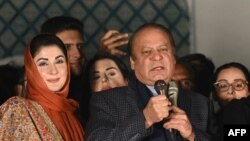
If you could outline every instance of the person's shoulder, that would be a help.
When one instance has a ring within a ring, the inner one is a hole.
[[[25,99],[21,97],[17,96],[14,96],[10,98],[4,102],[1,106],[1,107],[5,105],[17,105],[22,104]]]
[[[15,96],[10,98],[1,105],[1,112],[3,112],[9,110],[15,110],[21,107],[23,107],[24,103],[25,100],[27,100],[23,98],[18,96]]]
[[[98,105],[104,107],[108,105],[110,106],[108,107],[123,107],[126,105],[130,105],[128,104],[134,103],[137,101],[136,96],[131,88],[126,86],[124,87],[118,87],[103,91],[94,93],[92,93],[90,103],[90,105],[95,106],[93,105]]]
[[[192,91],[187,91],[183,90],[181,91],[184,95],[185,93],[185,97],[186,96],[193,100],[197,100],[200,101],[198,100],[203,101],[209,101],[209,98],[199,93]]]
[[[17,96],[16,96],[8,99],[5,103],[0,106],[0,114],[1,120],[11,121],[20,122],[24,121],[26,116],[28,116],[27,113],[26,105],[25,104],[27,99],[22,98]]]
[[[250,109],[250,96],[246,97],[248,98],[236,99],[234,99],[228,103],[225,107],[225,109],[239,109],[240,110],[244,108]]]
[[[249,108],[250,106],[250,95],[246,98],[245,98],[244,102],[248,105]]]
[[[236,99],[235,99],[231,101],[225,106],[224,105],[223,112],[223,120],[225,124],[249,124],[250,122],[250,107],[247,102],[249,102],[249,96],[248,98]]]
[[[127,96],[127,94],[130,94],[132,90],[127,86],[123,86],[125,87],[118,87],[102,91],[98,92],[92,93],[91,97],[92,99],[95,98],[102,98],[113,99],[111,98],[115,99],[122,98]]]

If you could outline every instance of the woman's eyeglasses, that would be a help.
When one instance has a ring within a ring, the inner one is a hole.
[[[229,82],[225,80],[221,80],[214,83],[215,88],[220,92],[223,92],[228,91],[230,86],[232,86],[233,90],[240,91],[244,89],[248,83],[246,80],[239,79],[235,80],[233,83],[229,83]]]

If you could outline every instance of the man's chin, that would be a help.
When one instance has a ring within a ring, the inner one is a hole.
[[[165,80],[165,81],[169,78],[163,75],[156,75],[152,77],[152,79],[153,77],[155,81],[160,80]]]

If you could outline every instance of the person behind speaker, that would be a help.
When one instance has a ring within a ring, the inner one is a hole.
[[[140,140],[145,141],[149,140],[154,141],[170,141],[170,129],[178,130],[177,139],[179,141],[185,140],[194,141],[206,141],[210,138],[207,130],[208,126],[209,100],[205,97],[196,93],[188,94],[181,90],[178,95],[178,106],[172,105],[171,104],[165,95],[158,95],[154,89],[154,83],[158,80],[163,80],[168,84],[172,77],[175,65],[174,48],[175,47],[173,37],[170,31],[162,25],[154,23],[146,23],[137,29],[132,36],[129,42],[129,51],[131,66],[134,72],[134,78],[128,82],[130,86],[111,89],[107,91],[100,92],[92,96],[90,103],[90,118],[87,124],[86,131],[87,140],[91,141],[104,140],[113,141],[117,140],[124,141]],[[167,117],[168,122],[163,122],[161,121]]]
[[[190,91],[192,90],[193,92],[195,89],[195,84],[194,82],[195,78],[195,74],[193,69],[188,62],[178,61],[178,59],[175,65],[175,69],[173,74],[172,79],[178,86],[180,88]]]
[[[194,90],[195,91],[209,98],[211,94],[212,88],[212,80],[215,67],[213,61],[204,54],[198,53],[192,53],[194,54],[189,54],[179,58],[180,61],[186,62],[190,64],[194,70],[195,75],[194,84],[195,85]]]
[[[227,116],[223,116],[224,114],[225,107],[232,107],[231,106],[227,106],[231,101],[236,99],[239,100],[243,98],[245,98],[249,96],[249,91],[250,85],[249,83],[250,79],[250,75],[249,71],[244,65],[237,62],[231,62],[222,65],[217,68],[214,74],[213,81],[214,86],[212,90],[213,90],[213,94],[214,98],[219,104],[220,108],[219,109],[215,114],[218,126],[219,127],[215,138],[219,140],[223,140],[223,119],[224,117],[226,122],[228,120],[232,117]],[[238,114],[235,114],[239,111],[231,110],[237,108],[231,108],[233,109],[230,109],[232,115],[238,116]],[[228,112],[228,108],[226,108],[226,112],[227,110]],[[227,114],[225,115],[229,115],[229,114],[227,111]]]
[[[218,101],[218,102],[221,107],[221,108],[225,106],[229,102],[234,99],[240,99],[249,95],[249,89],[250,83],[249,85],[250,78],[250,74],[247,68],[243,65],[239,63],[235,62],[230,62],[232,63],[227,63],[222,65],[216,69],[214,76],[213,85],[214,83],[213,92],[214,99]]]
[[[89,95],[92,92],[97,92],[117,87],[127,86],[129,78],[130,73],[123,61],[118,58],[118,57],[111,54],[105,53],[97,53],[92,59],[87,62],[85,72],[86,76],[85,79],[85,83],[87,83],[83,86],[86,87],[85,92],[87,89]]]
[[[82,22],[76,18],[67,16],[56,16],[46,20],[41,26],[41,31],[39,32],[44,33],[51,34],[55,35],[62,40],[67,49],[70,67],[71,71],[69,72],[71,73],[69,91],[69,97],[74,99],[77,100],[80,105],[80,111],[78,115],[82,117],[82,121],[84,124],[87,120],[89,115],[88,112],[88,103],[89,99],[88,95],[84,93],[85,91],[82,86],[83,86],[83,79],[84,75],[83,71],[86,59],[84,50],[86,47],[86,40],[84,37],[84,26]]]

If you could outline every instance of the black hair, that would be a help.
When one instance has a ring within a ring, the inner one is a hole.
[[[39,51],[40,51],[42,47],[43,48],[49,45],[57,45],[61,51],[62,51],[66,58],[67,61],[67,50],[65,46],[61,40],[57,37],[55,35],[49,34],[39,34],[37,35],[31,40],[30,45],[30,52],[32,57],[34,58]]]
[[[98,60],[109,59],[115,62],[115,63],[118,67],[122,74],[124,79],[129,81],[131,74],[130,76],[130,72],[123,61],[118,58],[118,57],[111,54],[106,53],[102,52],[97,53],[92,59],[90,59],[86,64],[86,66],[84,71],[85,77],[84,76],[83,81],[84,85],[83,86],[86,92],[87,96],[89,96],[90,97],[92,92],[90,84],[90,78],[89,76],[91,67],[95,64]]]
[[[96,62],[100,60],[107,59],[109,59],[115,62],[115,63],[118,67],[122,74],[125,80],[126,78],[128,81],[130,74],[130,73],[124,62],[116,56],[113,55],[108,53],[102,53],[104,52],[96,54],[88,63],[87,62],[86,70],[88,73],[87,72],[88,76],[90,72],[89,72],[91,68],[95,63]]]
[[[216,69],[215,73],[214,74],[213,81],[213,85],[217,80],[218,76],[220,72],[226,69],[232,68],[236,68],[240,70],[241,70],[244,75],[245,78],[248,83],[247,85],[248,87],[248,91],[250,88],[250,75],[249,71],[243,64],[236,62],[232,62],[228,63],[227,63],[223,65],[222,65]],[[217,97],[216,90],[213,86],[212,92],[213,90],[213,95],[216,100],[218,100]]]
[[[214,72],[213,83],[215,83],[218,77],[219,73],[223,70],[231,68],[236,68],[240,70],[241,70],[244,75],[245,78],[248,83],[248,88],[250,85],[250,75],[249,71],[243,64],[236,62],[232,62],[222,65],[216,69],[215,74]]]
[[[191,66],[189,62],[185,62],[183,61],[177,60],[176,64],[178,64],[186,69],[187,72],[188,70],[189,78],[193,84],[194,85],[195,85],[194,80],[195,82],[195,76],[194,67],[193,69],[192,64]]]
[[[79,31],[79,32],[83,37],[83,23],[77,19],[72,17],[62,16],[58,16],[49,19],[42,24],[41,29],[41,33],[45,33],[54,34],[54,35],[60,32],[67,30],[75,30]]]
[[[215,67],[213,62],[203,54],[199,53],[195,53],[193,54],[189,54],[178,59],[178,60],[190,63],[192,66],[195,72],[195,87],[194,91],[195,91],[207,97],[209,97],[211,93],[212,89],[212,79],[214,72]]]
[[[199,53],[195,53],[193,54],[189,54],[178,59],[185,62],[190,62],[194,64],[198,64],[196,65],[202,64],[206,65],[212,74],[214,72],[215,66],[213,62],[203,54]]]
[[[127,48],[129,56],[133,57],[134,56],[133,51],[132,47],[133,48],[134,41],[138,33],[144,30],[145,29],[149,28],[153,28],[158,29],[162,31],[168,35],[170,42],[173,48],[172,47],[174,53],[175,51],[175,45],[174,38],[170,30],[164,26],[160,24],[156,23],[146,23],[142,25],[132,34],[132,35],[129,41],[128,46],[128,50]]]

